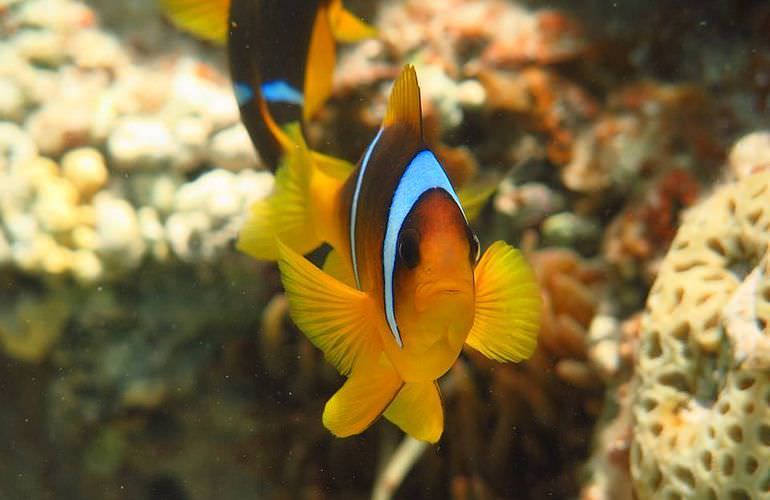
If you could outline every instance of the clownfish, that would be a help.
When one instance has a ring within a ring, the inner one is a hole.
[[[352,173],[344,181],[314,165],[297,129],[289,130],[297,149],[277,171],[275,192],[268,198],[255,203],[240,235],[237,247],[256,258],[277,260],[293,321],[347,380],[325,405],[322,422],[336,436],[343,437],[361,433],[381,415],[415,438],[435,443],[443,433],[444,417],[437,380],[449,370],[465,344],[496,361],[521,361],[533,353],[540,324],[541,300],[535,276],[519,251],[499,240],[481,254],[478,240],[468,223],[469,214],[436,155],[423,143],[419,86],[414,68],[406,66],[393,86],[382,125]],[[302,256],[323,241],[333,246],[322,271]]]
[[[335,41],[352,42],[375,36],[375,30],[343,8],[340,0],[161,0],[162,6],[177,26],[207,40],[227,44],[231,78],[242,121],[261,157],[271,166],[276,165],[280,156],[294,146],[282,129],[288,123],[301,123],[313,117],[331,93],[333,71],[336,59]],[[315,154],[323,161],[336,164],[336,159]],[[345,165],[335,164],[339,169]]]

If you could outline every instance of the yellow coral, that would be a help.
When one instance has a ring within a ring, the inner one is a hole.
[[[638,498],[766,498],[770,493],[770,256],[770,172],[764,170],[723,187],[687,214],[666,258],[651,292],[642,324],[642,341],[637,372],[639,387],[633,406],[636,425],[631,456],[631,469]]]

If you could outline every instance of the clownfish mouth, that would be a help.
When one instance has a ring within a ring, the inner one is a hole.
[[[440,281],[430,282],[419,285],[416,290],[415,297],[418,310],[424,309],[437,300],[447,299],[454,300],[463,300],[466,296],[471,297],[473,289],[472,283],[468,283],[457,280],[442,280]]]

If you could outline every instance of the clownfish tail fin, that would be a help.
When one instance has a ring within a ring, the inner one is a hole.
[[[174,25],[202,39],[221,44],[225,43],[227,36],[227,20],[229,4],[229,0],[160,0],[160,5]]]

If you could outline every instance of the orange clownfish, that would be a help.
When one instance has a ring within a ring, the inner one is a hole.
[[[448,371],[466,344],[494,360],[517,361],[528,358],[534,350],[540,322],[541,300],[534,274],[518,251],[499,240],[482,255],[460,199],[437,157],[423,144],[419,89],[414,69],[407,65],[395,83],[382,126],[355,169],[344,182],[314,166],[300,140],[296,151],[277,172],[275,193],[269,198],[256,203],[240,235],[239,248],[258,258],[277,259],[294,322],[347,380],[325,405],[322,422],[333,434],[342,437],[360,433],[382,415],[417,439],[436,443],[443,431],[443,410],[436,380]],[[300,254],[316,247],[322,240],[334,247],[321,271]]]
[[[333,71],[336,58],[335,41],[351,42],[374,36],[374,29],[343,8],[341,0],[160,0],[162,6],[176,25],[202,38],[227,45],[231,77],[242,120],[261,157],[272,167],[277,164],[278,158],[291,144],[281,129],[284,125],[306,121],[316,113],[331,93]]]

